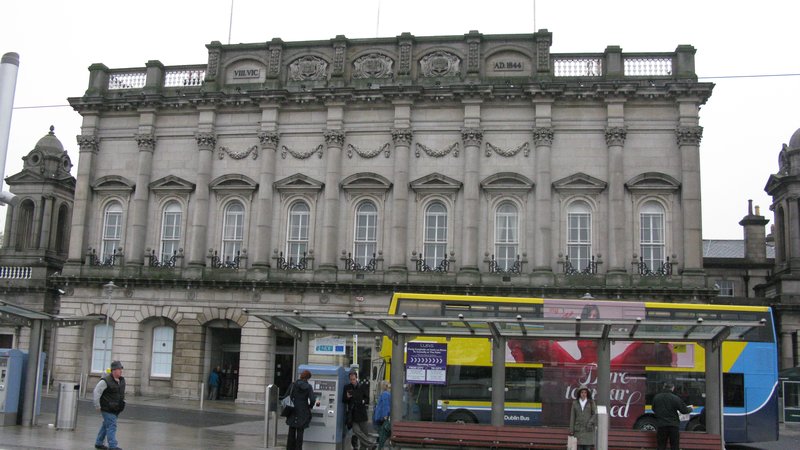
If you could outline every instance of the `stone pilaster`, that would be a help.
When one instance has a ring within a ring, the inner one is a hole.
[[[676,137],[681,156],[681,167],[682,179],[680,195],[683,212],[683,221],[682,234],[684,255],[680,255],[683,262],[682,274],[688,275],[693,273],[704,274],[702,256],[702,231],[701,188],[699,145],[702,138],[702,126],[679,126],[676,130]]]
[[[339,184],[341,180],[341,157],[345,139],[345,133],[339,129],[327,129],[323,132],[326,146],[326,169],[324,195],[324,213],[322,235],[320,240],[322,244],[321,261],[319,268],[323,270],[336,270],[337,264],[337,246],[339,239],[338,226],[340,205],[339,190]]]
[[[546,274],[552,273],[553,260],[552,255],[552,224],[551,220],[552,200],[551,187],[552,183],[551,166],[551,152],[555,130],[549,126],[538,126],[533,129],[533,139],[535,148],[536,186],[535,200],[536,206],[534,241],[534,272]]]
[[[264,130],[263,127],[273,128],[277,126],[275,120],[277,116],[277,105],[262,106],[262,131],[258,133],[258,136],[262,152],[259,182],[258,201],[257,232],[258,237],[256,241],[253,267],[270,267],[272,226],[273,218],[272,212],[273,204],[273,185],[275,177],[275,167],[276,151],[278,147],[280,138],[278,132],[273,129]]]
[[[197,182],[192,210],[193,210],[188,258],[188,266],[195,267],[205,266],[206,260],[206,240],[209,215],[209,189],[213,152],[216,145],[216,135],[212,132],[198,132],[195,136],[198,149]]]
[[[241,353],[249,355],[247,359],[241,362],[239,369],[239,380],[237,396],[237,403],[265,403],[265,386],[272,383],[274,379],[275,331],[268,328],[264,321],[254,318],[244,325],[241,330]]]
[[[141,133],[134,136],[139,150],[138,166],[136,184],[133,199],[133,206],[130,239],[128,238],[125,262],[126,265],[141,266],[144,258],[144,243],[147,231],[147,216],[149,200],[149,187],[151,179],[153,154],[156,140],[155,135],[151,133]],[[153,224],[160,228],[160,224]]]
[[[39,249],[55,250],[55,247],[50,248],[51,238],[51,227],[54,204],[55,197],[52,195],[45,195],[43,198],[41,229],[39,236]]]
[[[625,231],[624,176],[623,150],[627,134],[627,128],[623,126],[606,127],[605,137],[608,153],[608,197],[609,205],[607,213],[608,233],[607,242],[608,248],[607,252],[608,270],[609,275],[626,273],[625,258]]]
[[[461,135],[464,148],[464,213],[462,223],[462,235],[461,262],[460,271],[467,271],[478,272],[478,253],[479,193],[479,167],[482,141],[483,137],[483,130],[476,127],[466,127],[461,129]]]
[[[409,178],[409,169],[410,151],[413,135],[411,128],[392,128],[391,135],[394,146],[393,154],[395,158],[393,178],[393,185],[391,235],[391,246],[389,271],[407,271],[408,238],[407,221],[408,216]]]
[[[73,209],[69,244],[68,263],[75,264],[81,264],[83,260],[87,228],[86,224],[88,219],[88,207],[91,195],[91,189],[90,185],[94,171],[94,159],[99,147],[99,138],[94,135],[77,135],[77,141],[79,148],[79,162]]]

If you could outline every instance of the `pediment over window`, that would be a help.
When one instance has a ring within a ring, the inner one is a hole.
[[[553,187],[556,192],[563,193],[573,193],[598,194],[606,189],[608,183],[584,173],[579,172],[574,174],[553,182]]]
[[[169,193],[178,193],[187,194],[193,192],[195,189],[195,184],[174,175],[170,175],[151,182],[149,186],[151,191],[164,194]]]
[[[385,193],[392,187],[392,183],[386,178],[378,174],[369,172],[361,172],[349,176],[342,181],[341,186],[344,191],[352,194],[359,193]]]
[[[114,192],[119,193],[129,193],[134,191],[135,187],[135,183],[129,179],[116,175],[110,175],[99,178],[93,182],[91,186],[94,191],[101,192],[106,192],[110,193]]]
[[[624,184],[629,191],[646,191],[650,192],[654,191],[671,192],[677,191],[680,187],[680,182],[674,178],[666,174],[657,172],[647,172],[634,177]]]
[[[534,186],[534,182],[523,175],[511,172],[500,172],[487,177],[481,181],[481,186],[484,191],[496,193],[516,193],[523,194],[529,192]]]
[[[411,189],[418,194],[443,193],[454,193],[461,189],[462,183],[459,181],[439,173],[432,173],[411,182],[410,185]]]
[[[225,174],[211,181],[210,186],[211,190],[215,192],[253,192],[258,188],[258,184],[250,178],[241,174]]]
[[[281,193],[306,193],[311,192],[316,193],[321,191],[324,187],[324,183],[302,174],[298,173],[277,181],[273,185],[276,190]]]

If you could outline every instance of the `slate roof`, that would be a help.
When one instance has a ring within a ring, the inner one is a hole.
[[[703,242],[703,258],[744,258],[744,240],[726,240],[704,239]],[[766,248],[766,254],[767,258],[775,258],[775,250],[773,245],[767,243]]]

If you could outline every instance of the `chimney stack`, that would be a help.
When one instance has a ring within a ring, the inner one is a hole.
[[[744,255],[745,259],[755,262],[762,262],[766,261],[766,244],[765,227],[769,221],[760,215],[760,208],[756,206],[754,214],[752,200],[748,200],[748,214],[739,223],[744,229]]]

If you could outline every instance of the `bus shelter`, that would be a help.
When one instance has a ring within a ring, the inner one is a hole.
[[[597,342],[597,405],[608,408],[611,382],[611,343],[617,340],[655,342],[696,342],[705,349],[706,409],[706,429],[708,433],[722,435],[723,425],[722,402],[722,342],[742,340],[755,328],[765,326],[767,321],[715,321],[699,318],[695,320],[647,320],[643,318],[606,320],[573,318],[569,319],[525,318],[521,316],[508,318],[444,317],[421,317],[382,315],[363,315],[348,313],[315,314],[295,311],[250,311],[251,314],[294,337],[298,342],[296,349],[296,362],[302,363],[308,360],[308,342],[311,334],[324,333],[335,335],[357,335],[388,336],[392,343],[390,378],[392,399],[391,412],[393,417],[401,417],[403,412],[403,385],[405,378],[405,365],[393,362],[404,361],[405,343],[419,337],[472,337],[489,339],[492,343],[491,425],[504,426],[505,396],[505,350],[507,340],[523,338],[592,340]],[[607,448],[607,442],[598,442],[598,449]]]
[[[39,395],[37,391],[42,388],[37,382],[38,376],[37,372],[41,364],[41,355],[45,329],[55,327],[78,326],[87,321],[98,321],[101,317],[68,317],[58,316],[25,308],[5,301],[0,301],[0,325],[20,326],[30,328],[30,338],[23,399],[22,420],[22,426],[34,426],[34,410],[35,400]]]

